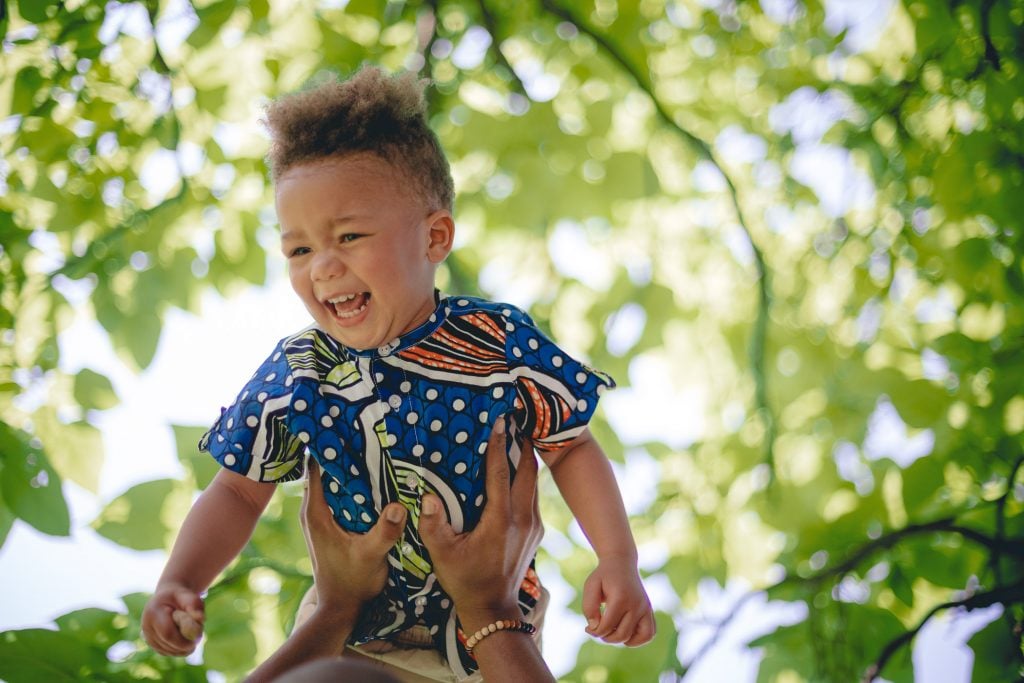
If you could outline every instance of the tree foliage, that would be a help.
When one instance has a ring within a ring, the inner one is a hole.
[[[659,638],[638,652],[586,644],[567,680],[629,681],[685,674],[708,649],[683,662],[678,655],[700,579],[740,579],[772,598],[806,604],[806,619],[760,637],[760,680],[913,680],[909,642],[936,615],[1000,604],[1004,614],[973,637],[975,680],[1011,680],[1021,675],[1024,610],[1024,304],[1024,91],[1021,80],[1024,3],[1019,0],[903,0],[857,23],[843,17],[853,4],[812,0],[537,0],[388,0],[149,0],[121,5],[88,0],[7,0],[0,21],[0,148],[0,543],[16,518],[49,535],[70,533],[62,480],[95,492],[104,447],[90,416],[118,403],[110,381],[97,371],[61,372],[57,339],[78,306],[95,316],[127,363],[142,371],[152,361],[167,310],[197,310],[198,294],[211,287],[225,295],[265,278],[274,223],[258,122],[262,102],[331,73],[349,74],[365,60],[431,77],[431,117],[452,162],[458,192],[457,219],[464,242],[441,273],[444,289],[492,295],[512,291],[562,340],[627,385],[653,366],[670,404],[648,406],[666,428],[686,424],[685,436],[622,441],[604,420],[594,426],[613,459],[644,451],[659,464],[656,496],[632,524],[641,545],[661,547],[665,559],[647,570],[672,582],[680,601],[659,615]],[[85,609],[58,618],[58,630],[9,631],[0,641],[0,676],[7,680],[205,680],[205,667],[238,676],[282,640],[310,578],[293,491],[277,496],[246,551],[210,591],[203,667],[153,655],[138,638],[142,595],[125,596],[123,612]],[[175,427],[186,478],[141,483],[108,503],[93,525],[102,535],[135,550],[167,547],[194,491],[209,481],[213,465],[195,453],[196,427]],[[575,545],[557,558],[564,579],[579,587],[593,560]],[[568,512],[549,494],[544,513],[552,529],[568,528]]]

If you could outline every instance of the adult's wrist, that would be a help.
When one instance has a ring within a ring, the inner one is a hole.
[[[461,609],[456,604],[456,610],[463,632],[468,636],[491,624],[501,620],[513,620],[522,619],[523,615],[517,603],[497,607],[476,607]]]

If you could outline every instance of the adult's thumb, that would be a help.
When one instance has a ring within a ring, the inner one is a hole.
[[[390,547],[401,537],[407,518],[406,508],[400,503],[394,502],[385,506],[372,532],[383,546]]]
[[[432,544],[446,539],[454,535],[453,531],[445,516],[440,500],[432,494],[426,494],[422,500],[418,529],[421,537],[429,549]]]

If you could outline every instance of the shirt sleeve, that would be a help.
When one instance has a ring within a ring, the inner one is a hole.
[[[571,357],[545,335],[525,312],[510,306],[505,309],[506,329],[506,354],[516,391],[515,408],[516,421],[523,433],[530,435],[536,448],[545,452],[555,451],[565,446],[583,432],[594,413],[600,396],[605,390],[616,387],[614,381],[606,374],[591,368]]]
[[[304,443],[287,429],[287,420],[293,396],[293,380],[282,344],[279,344],[244,387],[232,405],[222,409],[221,416],[199,442],[199,449],[210,453],[223,467],[257,481],[275,483],[294,480],[302,477]]]

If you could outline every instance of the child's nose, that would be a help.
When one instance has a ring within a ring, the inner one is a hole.
[[[345,267],[341,260],[337,255],[330,251],[317,253],[313,258],[310,272],[312,279],[317,281],[334,279],[344,274]]]

